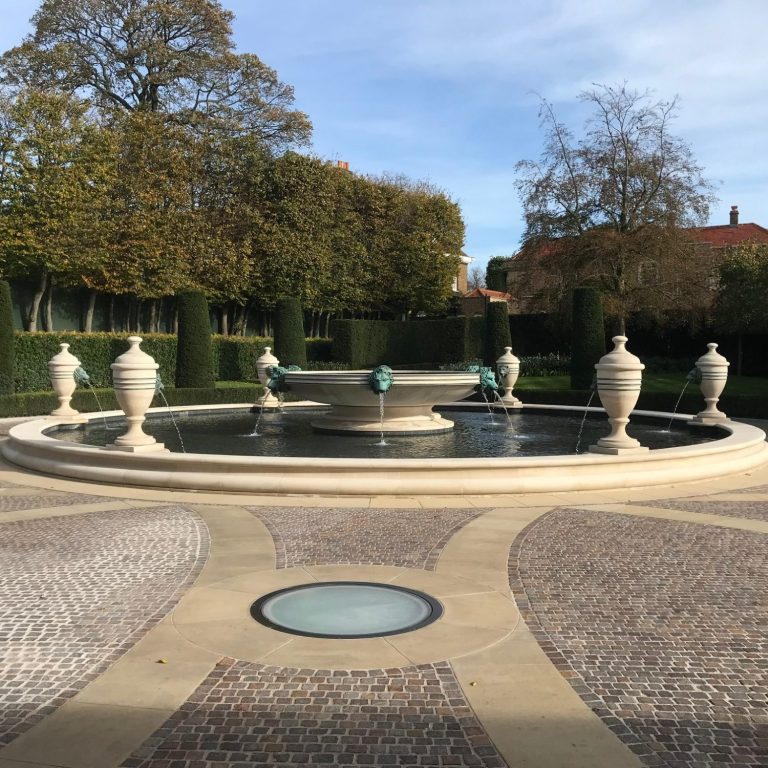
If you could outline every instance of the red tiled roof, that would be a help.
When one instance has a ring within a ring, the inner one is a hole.
[[[484,288],[477,288],[465,294],[464,293],[464,298],[475,298],[486,297],[506,300],[510,300],[512,296],[505,292],[497,291]]]
[[[734,226],[726,225],[720,225],[692,228],[688,230],[694,240],[718,248],[735,245],[746,242],[768,243],[768,229],[754,223],[745,223]]]

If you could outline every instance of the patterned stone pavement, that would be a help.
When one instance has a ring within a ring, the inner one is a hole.
[[[0,497],[0,513],[11,512],[43,508],[84,504],[91,504],[114,501],[114,498],[71,493],[43,493],[32,495],[15,495],[11,493],[2,493]]]
[[[670,500],[635,502],[639,505],[651,507],[679,510],[690,512],[717,515],[728,517],[751,519],[768,521],[768,502],[744,501],[728,501],[714,500],[710,501],[679,499]]]
[[[388,565],[434,570],[443,547],[455,532],[487,510],[471,509],[418,509],[324,508],[320,509],[292,507],[260,508],[251,506],[250,511],[260,519],[268,529],[275,542],[277,569],[308,565],[351,563],[373,565]]]
[[[522,614],[548,655],[582,698],[648,767],[697,768],[720,766],[768,766],[768,549],[765,535],[738,530],[583,510],[555,510],[529,526],[510,552],[510,583]]]
[[[169,611],[185,587],[193,582],[204,562],[208,548],[207,529],[197,517],[179,506],[84,513],[69,517],[46,518],[0,524],[0,679],[0,744],[7,744],[70,698],[129,648]],[[53,506],[48,496],[38,500],[38,506]],[[82,496],[78,499],[92,501],[97,497]]]
[[[497,768],[505,765],[473,714],[447,662],[400,669],[357,671],[287,669],[223,659],[179,712],[122,765],[126,768],[251,768],[255,766],[346,765],[475,766]]]

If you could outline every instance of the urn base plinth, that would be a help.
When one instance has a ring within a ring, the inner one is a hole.
[[[105,449],[114,451],[118,451],[132,453],[167,452],[171,452],[167,449],[166,449],[163,443],[156,442],[142,445],[131,445],[117,444],[116,442],[105,446]]]
[[[636,446],[616,446],[602,445],[599,443],[589,447],[589,452],[610,455],[629,455],[648,452],[649,448],[639,444]]]

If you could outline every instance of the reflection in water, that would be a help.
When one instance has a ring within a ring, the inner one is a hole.
[[[338,435],[313,433],[309,421],[323,411],[285,409],[281,412],[267,411],[263,413],[258,436],[252,435],[257,416],[246,411],[213,415],[182,412],[176,415],[181,423],[187,453],[213,453],[234,455],[388,459],[393,458],[496,458],[516,456],[542,456],[572,453],[583,415],[579,412],[571,415],[512,412],[509,419],[490,424],[486,412],[447,411],[444,415],[455,422],[454,431],[432,435],[387,435],[388,449],[384,452],[371,439],[371,435]],[[667,432],[662,427],[632,422],[628,432],[650,448],[663,448],[706,442],[721,436],[722,432],[690,432],[683,426]],[[173,451],[181,451],[171,420],[158,414],[149,414],[144,429]],[[60,439],[94,445],[104,445],[106,440],[103,423],[95,422],[80,429],[50,433]],[[586,418],[582,438],[583,452],[609,431],[605,415],[597,414]]]

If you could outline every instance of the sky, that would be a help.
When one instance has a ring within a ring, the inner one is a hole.
[[[681,98],[674,132],[688,143],[720,200],[712,208],[709,224],[727,224],[730,205],[739,205],[741,220],[768,226],[768,57],[765,52],[768,3],[763,0],[619,0],[376,0],[221,0],[235,14],[234,33],[238,51],[255,53],[295,89],[295,106],[308,114],[314,125],[312,152],[328,159],[349,161],[351,171],[367,174],[401,174],[435,184],[461,205],[466,227],[465,250],[483,270],[489,256],[514,254],[523,230],[522,210],[514,184],[516,161],[540,157],[543,140],[537,111],[542,96],[552,104],[559,119],[580,136],[587,114],[577,95],[594,84],[627,84],[636,90],[651,89],[657,99]],[[1,0],[0,51],[18,43],[30,30],[29,20],[39,0]]]

